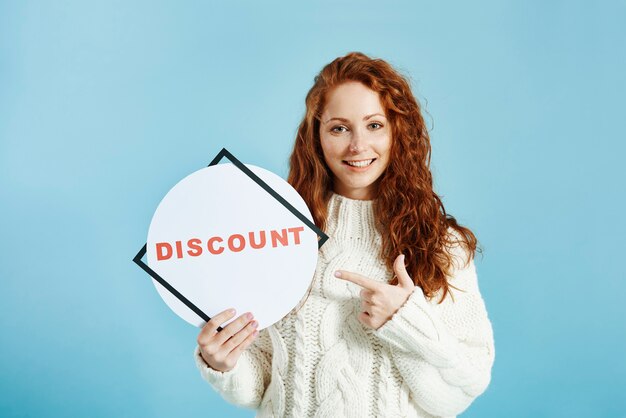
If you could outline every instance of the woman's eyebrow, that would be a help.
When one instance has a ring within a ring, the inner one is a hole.
[[[375,114],[368,115],[363,118],[364,121],[369,119],[373,117],[374,116],[380,116],[384,118],[386,118],[385,115],[384,115],[380,113],[373,113]]]
[[[327,120],[323,123],[327,123],[331,121],[336,120],[343,122],[349,122],[349,120],[344,118],[337,117],[333,117],[333,118]],[[363,121],[365,121],[375,116],[381,116],[385,118],[385,115],[384,115],[380,113],[373,113],[375,114],[366,115],[363,119]]]

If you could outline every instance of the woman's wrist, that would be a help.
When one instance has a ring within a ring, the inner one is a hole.
[[[200,357],[208,368],[212,369],[214,371],[221,373],[225,373],[231,370],[233,369],[225,370],[219,370],[210,365],[210,364],[203,355],[203,353],[201,349],[199,351]]]

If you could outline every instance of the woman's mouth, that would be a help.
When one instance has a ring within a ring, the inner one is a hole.
[[[352,167],[361,168],[367,167],[373,163],[376,159],[374,157],[373,159],[359,160],[350,160],[352,161],[344,160],[342,161],[343,163]]]

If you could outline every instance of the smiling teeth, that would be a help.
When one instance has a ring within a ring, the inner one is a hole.
[[[352,166],[357,167],[364,167],[369,165],[375,160],[373,159],[369,160],[366,160],[357,162],[353,161],[346,161],[346,163]]]

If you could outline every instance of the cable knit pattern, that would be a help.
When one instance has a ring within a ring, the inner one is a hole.
[[[438,304],[440,293],[429,301],[417,286],[406,302],[389,321],[376,331],[366,327],[357,320],[360,309],[360,286],[334,277],[334,271],[340,269],[356,272],[378,281],[387,282],[393,275],[379,257],[381,238],[375,227],[372,201],[360,201],[333,194],[329,203],[326,233],[330,238],[320,250],[317,267],[308,299],[275,324],[261,331],[253,344],[243,353],[234,369],[224,373],[216,371],[207,366],[196,347],[194,357],[202,376],[227,402],[258,410],[257,417],[453,417],[465,410],[488,386],[495,355],[492,329],[478,285],[474,262],[465,265],[459,260],[449,274],[449,282],[464,291],[451,290],[454,300],[447,296],[443,303]],[[462,248],[454,247],[453,254],[463,256]]]

